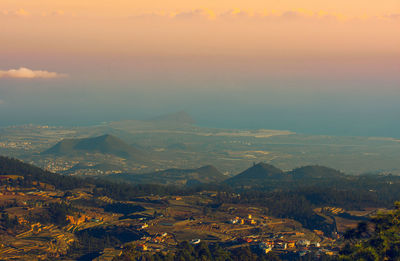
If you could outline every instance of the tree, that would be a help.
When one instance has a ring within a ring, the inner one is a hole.
[[[346,237],[352,241],[353,245],[347,245],[341,252],[342,256],[340,258],[343,260],[369,260],[373,261],[386,260],[400,260],[400,202],[395,202],[395,209],[386,213],[378,213],[376,217],[372,218],[372,222],[375,226],[375,231],[370,237],[366,224],[359,224],[356,230],[346,232]],[[360,240],[353,240],[362,238],[368,236],[368,239]]]

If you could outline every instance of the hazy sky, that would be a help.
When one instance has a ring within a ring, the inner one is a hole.
[[[150,116],[168,111],[184,109],[196,116],[201,124],[246,128],[284,128],[304,132],[358,135],[373,135],[400,136],[400,106],[396,104],[400,96],[400,2],[396,0],[345,1],[305,0],[248,1],[222,0],[185,1],[75,0],[0,0],[0,125],[17,124],[32,122],[79,124]]]

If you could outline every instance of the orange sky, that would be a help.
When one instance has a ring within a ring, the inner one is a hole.
[[[162,112],[190,108],[195,103],[200,116],[205,109],[211,112],[203,118],[213,117],[216,112],[226,111],[219,119],[239,118],[259,120],[264,117],[267,123],[265,128],[291,128],[291,120],[310,128],[318,129],[322,126],[336,128],[336,120],[349,112],[354,117],[340,123],[347,130],[348,123],[355,123],[363,116],[366,124],[353,127],[365,133],[371,128],[380,127],[384,133],[399,133],[398,114],[400,91],[400,0],[153,0],[0,0],[0,124],[35,122],[45,123],[49,118],[58,124],[77,118],[85,122],[91,118],[95,122],[132,118],[132,114],[151,110],[155,115]],[[311,113],[322,121],[308,122],[297,116],[299,111],[308,118]],[[331,102],[328,112],[332,110],[333,121],[322,112],[326,101]],[[386,119],[381,123],[370,118],[381,110],[380,119]],[[276,119],[277,125],[270,124],[265,115]],[[366,94],[371,97],[360,103],[362,108],[355,107]],[[348,110],[342,110],[343,99],[348,101]],[[389,103],[384,99],[377,101],[379,97],[389,97]],[[241,114],[241,109],[247,109],[247,114]],[[286,111],[287,119],[281,120]]]
[[[174,11],[178,9],[186,9],[207,8],[219,10],[237,8],[249,10],[255,10],[274,9],[280,11],[284,11],[301,8],[313,11],[321,11],[342,13],[346,15],[381,15],[399,12],[400,5],[398,0],[372,0],[368,1],[362,0],[338,0],[334,1],[322,0],[249,0],[245,1],[239,0],[204,0],[200,1],[180,0],[155,0],[151,1],[143,0],[137,0],[133,1],[129,0],[85,0],[61,0],[57,1],[51,0],[17,0],[2,0],[1,8],[6,9],[17,9],[21,8],[35,12],[49,12],[60,9],[66,12],[106,14],[109,15],[128,15],[142,11],[153,11],[157,10]]]
[[[351,0],[328,1],[324,0],[276,0],[272,1],[250,0],[246,1],[232,0],[210,0],[196,1],[172,0],[168,1],[126,0],[98,0],[94,1],[72,0],[65,1],[43,0],[1,0],[0,11],[0,56],[4,56],[0,63],[1,69],[9,69],[15,57],[25,58],[31,64],[40,57],[50,57],[55,55],[59,57],[88,56],[98,57],[117,56],[196,56],[211,57],[215,56],[266,57],[275,59],[291,57],[331,57],[366,56],[372,59],[400,54],[400,2],[396,0]]]

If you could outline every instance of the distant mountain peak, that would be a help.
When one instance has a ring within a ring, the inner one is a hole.
[[[281,179],[286,177],[285,173],[281,170],[272,165],[266,163],[262,163],[255,164],[251,167],[239,174],[225,181],[229,184],[240,185],[257,184],[261,183],[266,182],[271,179]]]
[[[261,162],[256,164],[255,164],[251,167],[240,174],[238,175],[244,174],[255,177],[266,177],[271,176],[280,175],[284,172],[283,171],[270,164],[264,163],[265,162]]]
[[[195,121],[187,112],[183,111],[179,111],[177,112],[158,116],[149,120],[149,121],[158,122],[167,122],[174,123],[189,124],[193,124],[196,122]]]
[[[270,164],[263,162],[259,162],[261,163],[254,164],[253,167],[250,168],[261,168],[267,170],[272,170],[281,172],[281,170]]]
[[[94,137],[90,137],[86,139],[95,139],[99,141],[114,140],[114,139],[117,140],[121,140],[115,136],[114,136],[110,134],[106,134],[98,136]]]
[[[109,134],[105,134],[100,136],[94,137],[75,139],[66,139],[62,140],[55,145],[49,149],[43,152],[43,154],[55,154],[62,155],[75,154],[78,152],[88,152],[97,153],[110,154],[125,158],[135,158],[137,159],[143,157],[143,152],[119,139],[119,138]]]
[[[100,141],[117,142],[121,143],[125,143],[124,141],[117,137],[113,135],[109,134],[105,134],[97,137],[92,138],[95,139],[96,139]]]

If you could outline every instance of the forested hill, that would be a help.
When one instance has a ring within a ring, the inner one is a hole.
[[[313,166],[306,166],[294,169],[292,171],[288,172],[288,175],[294,179],[292,180],[311,179],[327,179],[346,178],[345,174],[337,170],[330,168],[322,166],[315,165]]]
[[[224,183],[199,184],[186,187],[171,185],[147,184],[130,184],[124,181],[111,181],[98,178],[87,178],[75,177],[48,172],[32,165],[24,163],[18,160],[0,156],[0,175],[16,175],[23,176],[27,187],[31,181],[38,181],[53,185],[56,189],[65,190],[87,187],[95,188],[96,193],[113,197],[118,200],[127,200],[134,197],[150,194],[167,195],[189,194],[204,190],[212,190],[224,192],[234,192],[250,196],[251,200],[263,200],[272,193],[281,194],[304,197],[315,206],[320,206],[326,204],[342,206],[354,206],[358,204],[360,208],[370,206],[389,205],[400,198],[400,177],[389,175],[375,175],[347,176],[337,171],[323,167],[303,167],[288,173],[281,172],[273,166],[253,166],[250,171],[245,171],[240,180],[245,184],[244,174],[251,173],[253,179],[249,179],[252,186],[248,189],[230,182]],[[260,177],[251,172],[262,169],[264,175]],[[211,167],[197,169],[197,172],[209,170],[217,171]],[[272,176],[264,174],[271,170],[275,171]],[[281,175],[285,178],[273,179]]]
[[[88,187],[93,188],[96,195],[106,195],[117,200],[127,200],[139,196],[143,196],[152,194],[165,195],[176,195],[189,193],[189,191],[185,189],[172,186],[152,185],[135,185],[122,183],[118,183],[99,179],[75,177],[49,172],[35,166],[28,164],[16,159],[0,156],[0,175],[15,175],[22,176],[23,180],[20,181],[22,186],[30,186],[34,180],[35,181],[41,182],[52,185],[57,189],[62,190],[67,190]]]
[[[194,169],[170,169],[144,174],[112,174],[105,177],[110,180],[117,181],[126,181],[137,184],[157,184],[180,185],[193,185],[214,183],[218,183],[226,179],[226,176],[213,166],[209,165]]]
[[[146,153],[126,143],[120,139],[112,135],[107,134],[101,136],[88,138],[78,139],[65,139],[61,141],[52,147],[42,153],[44,154],[69,155],[83,153],[87,152],[92,153],[96,153],[109,154],[124,158],[130,159],[143,160]]]
[[[38,181],[46,183],[54,186],[58,189],[71,189],[83,186],[87,183],[85,180],[79,178],[61,175],[52,173],[44,170],[38,167],[28,164],[16,159],[0,156],[0,175],[16,175],[24,177],[24,182],[28,183],[31,181]]]
[[[261,183],[267,182],[271,180],[285,180],[287,177],[283,171],[271,165],[263,163],[259,163],[246,170],[239,174],[225,181],[225,183],[234,186],[256,186]]]
[[[225,203],[236,203],[258,205],[268,207],[270,215],[296,219],[308,228],[315,229],[332,229],[312,211],[315,207],[332,206],[341,207],[347,209],[360,209],[370,207],[389,207],[400,198],[400,178],[395,176],[361,176],[340,184],[329,186],[329,182],[320,187],[317,178],[314,183],[295,186],[283,189],[270,189],[266,187],[259,187],[255,189],[237,188],[226,185],[209,184],[185,187],[150,184],[138,184],[120,183],[92,178],[84,178],[74,177],[52,173],[22,162],[18,160],[0,156],[0,175],[16,175],[24,177],[18,181],[21,187],[31,187],[34,180],[52,185],[59,190],[68,190],[87,187],[91,189],[94,197],[106,196],[116,200],[132,200],[140,196],[159,195],[193,195],[205,190],[218,192],[213,205],[219,206]]]
[[[297,168],[287,172],[285,172],[271,165],[263,163],[259,163],[254,165],[241,173],[226,180],[223,183],[235,189],[253,189],[265,191],[272,190],[290,190],[307,187],[328,188],[367,190],[376,191],[383,191],[384,188],[390,191],[395,187],[400,185],[400,177],[391,175],[363,175],[357,176],[351,175],[347,175],[337,170],[330,168],[316,165]]]
[[[19,160],[0,156],[0,175],[18,175],[23,176],[26,181],[38,181],[50,184],[61,190],[72,189],[87,186],[91,186],[103,188],[111,188],[118,187],[122,190],[127,189],[123,194],[121,191],[119,196],[130,197],[128,196],[135,193],[127,192],[133,188],[142,188],[147,187],[149,194],[164,193],[191,193],[190,191],[205,189],[213,189],[223,191],[229,191],[246,192],[247,188],[241,185],[246,184],[250,185],[250,191],[254,190],[262,192],[283,191],[302,191],[302,193],[310,193],[314,191],[334,189],[340,191],[348,191],[356,195],[366,193],[381,201],[390,200],[391,203],[400,197],[400,177],[391,175],[371,175],[351,176],[345,175],[338,171],[329,168],[318,166],[311,166],[299,168],[289,172],[283,172],[273,166],[265,164],[258,164],[245,171],[241,174],[219,184],[217,181],[222,179],[222,174],[212,166],[208,166],[194,170],[169,170],[157,173],[169,177],[175,175],[187,175],[193,172],[204,175],[217,175],[214,179],[212,184],[202,185],[187,187],[167,186],[152,184],[129,184],[123,182],[104,180],[100,178],[85,178],[68,176],[49,172],[35,166],[24,163]],[[204,177],[207,179],[212,179],[212,177]]]

